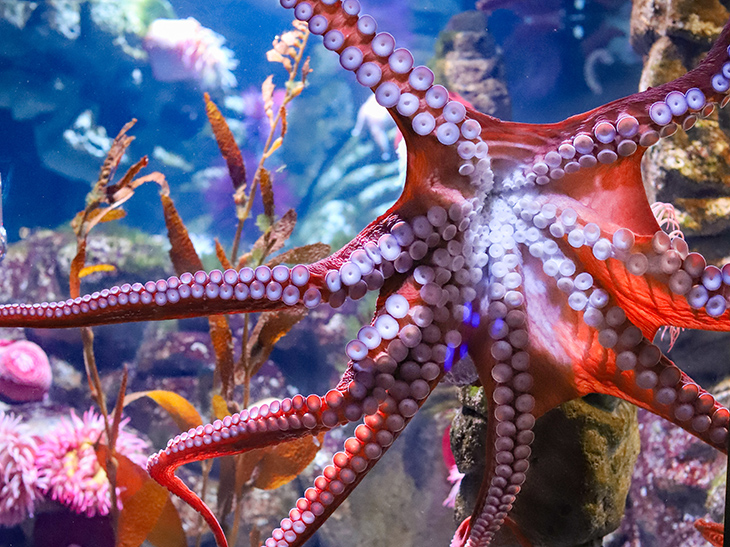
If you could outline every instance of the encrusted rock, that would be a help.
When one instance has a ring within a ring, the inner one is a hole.
[[[535,546],[572,547],[592,545],[620,524],[629,487],[631,472],[640,448],[635,407],[627,402],[606,396],[593,395],[566,403],[542,416],[535,425],[535,437],[527,479],[511,513],[520,530]],[[487,427],[484,396],[481,388],[465,388],[462,394],[463,407],[452,426],[452,447],[459,470],[465,474],[457,501],[457,521],[468,517],[473,509],[485,469],[485,440]],[[494,547],[517,547],[521,546],[507,526],[495,538]]]
[[[162,376],[198,375],[205,370],[212,370],[215,359],[209,333],[203,332],[171,332],[159,329],[148,329],[144,339],[137,352],[136,359],[138,372]]]
[[[650,199],[673,203],[677,209],[679,224],[687,236],[714,236],[727,232],[730,224],[720,218],[727,209],[726,196],[730,196],[730,119],[723,113],[716,113],[709,118],[700,120],[688,134],[680,130],[671,139],[664,139],[647,151],[643,164],[643,173]],[[729,17],[727,10],[716,0],[674,0],[667,2],[644,0],[635,3],[632,15],[632,43],[637,50],[646,55],[640,86],[642,90],[675,79],[697,65]]]
[[[643,55],[647,54],[652,45],[659,37],[666,36],[673,40],[678,39],[694,42],[709,47],[719,35],[728,17],[728,13],[719,0],[634,0],[631,21],[631,44],[637,52]]]
[[[467,11],[454,16],[449,23],[446,30],[442,32],[436,46],[436,56],[433,62],[436,77],[452,91],[457,93],[472,104],[477,110],[502,119],[509,119],[511,115],[511,101],[504,79],[504,68],[500,53],[492,38],[486,31],[486,17],[484,13],[476,11]]]
[[[699,517],[719,523],[723,521],[726,468],[726,456],[678,427],[648,412],[639,410],[639,428],[643,450],[639,456],[634,472],[626,510],[626,516],[619,529],[603,544],[607,547],[620,547],[638,545],[650,547],[674,546],[691,547],[706,547],[708,544],[694,527],[694,521]],[[730,381],[726,380],[710,390],[724,406],[730,403]]]

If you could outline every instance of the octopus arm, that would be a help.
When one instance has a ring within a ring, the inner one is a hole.
[[[348,344],[347,352],[351,360],[338,386],[323,395],[296,396],[257,408],[252,408],[182,434],[169,441],[167,447],[151,457],[148,464],[149,474],[201,513],[213,531],[219,546],[227,545],[222,529],[212,512],[174,473],[176,468],[186,463],[231,454],[237,454],[329,430],[337,426],[365,419],[344,443],[344,450],[334,455],[331,465],[327,466],[271,536],[275,542],[285,538],[291,547],[301,546],[345,499],[397,438],[442,377],[443,369],[438,363],[446,359],[446,347],[432,342],[429,356],[434,360],[420,363],[408,359],[409,349],[421,345],[422,335],[417,325],[429,315],[410,278],[397,292],[381,295],[381,305],[371,324],[362,328],[357,339]]]
[[[682,428],[723,453],[727,453],[727,437],[725,431],[730,414],[726,408],[664,355],[660,355],[656,364],[649,366],[640,363],[635,369],[624,371],[617,367],[615,356],[601,373],[596,373],[589,392],[603,393],[619,397],[656,414]],[[652,361],[658,350],[648,340],[643,340],[639,347],[639,353],[648,361],[650,354]]]
[[[398,245],[388,230],[400,220],[395,213],[389,212],[374,221],[344,247],[329,257],[311,265],[245,267],[239,270],[186,272],[181,275],[144,283],[125,284],[64,301],[23,304],[0,305],[0,327],[65,328],[140,321],[152,321],[222,314],[274,311],[296,306],[312,308],[323,302],[337,308],[348,298],[359,299],[369,291],[380,289],[387,278],[397,273],[391,261],[381,259],[383,254],[394,253]]]

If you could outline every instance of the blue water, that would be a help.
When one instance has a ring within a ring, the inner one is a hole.
[[[139,119],[131,133],[137,137],[120,172],[142,155],[151,156],[148,171],[159,170],[166,175],[184,218],[198,226],[198,232],[230,241],[235,226],[227,181],[195,178],[204,169],[223,165],[208,129],[202,102],[203,86],[194,81],[156,82],[147,59],[130,55],[129,50],[141,51],[141,32],[109,32],[84,8],[75,35],[70,38],[48,24],[51,7],[35,11],[21,28],[4,21],[0,26],[0,174],[6,181],[3,198],[9,241],[16,241],[23,228],[55,228],[68,222],[82,207],[85,194],[95,180],[105,152],[103,143],[90,145],[94,154],[72,150],[63,136],[86,111],[91,114],[94,127],[103,129],[108,140],[132,117]],[[487,20],[490,33],[503,50],[503,62],[515,120],[537,122],[554,121],[636,91],[640,66],[627,41],[630,2],[603,2],[519,0],[499,3]],[[281,153],[272,158],[272,167],[287,166],[281,177],[277,214],[300,203],[348,138],[357,110],[369,94],[337,67],[333,57],[318,44],[322,38],[312,36],[309,50],[314,70],[307,90],[292,106],[292,130]],[[289,29],[291,13],[270,0],[228,1],[207,2],[179,1],[171,3],[177,18],[193,17],[222,36],[240,64],[232,71],[238,85],[228,90],[210,89],[213,99],[222,107],[225,115],[246,125],[245,116],[224,107],[228,98],[247,92],[256,95],[263,78],[272,73],[280,86],[286,77],[281,68],[266,61],[265,55],[275,35]],[[430,62],[437,37],[454,14],[475,7],[469,0],[363,0],[363,10],[374,15],[381,26],[413,51],[417,64]],[[148,184],[128,206],[126,224],[153,233],[165,231],[154,187]],[[154,151],[158,146],[186,164],[185,169],[165,164]],[[605,51],[594,64],[592,90],[585,77],[586,61],[597,50]],[[250,138],[241,148],[251,152],[250,170],[260,142]],[[331,100],[333,105],[311,104],[316,96]],[[321,123],[326,131],[309,131]]]

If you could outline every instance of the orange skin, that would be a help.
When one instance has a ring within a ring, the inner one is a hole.
[[[715,547],[723,547],[724,535],[724,525],[702,519],[698,519],[694,525],[695,527],[709,543]]]
[[[663,355],[651,370],[658,376],[667,371],[677,374],[676,389],[694,391],[691,399],[701,418],[713,419],[713,428],[693,428],[692,421],[676,418],[674,405],[659,403],[652,390],[637,386],[637,370],[622,370],[616,366],[616,353],[599,343],[598,329],[587,326],[582,313],[567,306],[567,297],[543,271],[542,264],[523,247],[519,247],[521,284],[529,353],[535,405],[531,413],[536,418],[563,402],[595,392],[620,397],[671,421],[724,453],[727,445],[710,432],[727,426],[728,411]],[[556,124],[534,125],[505,122],[467,108],[466,117],[481,124],[480,140],[488,145],[495,186],[488,193],[484,206],[488,210],[496,200],[522,195],[520,190],[506,190],[504,184],[516,173],[526,173],[547,154],[582,133],[591,134],[600,122],[618,123],[620,116],[634,116],[641,134],[658,128],[648,108],[671,92],[699,88],[709,102],[721,102],[726,96],[714,90],[709,82],[727,60],[730,31],[728,26],[699,68],[672,82],[622,99]],[[576,211],[579,224],[596,223],[609,241],[618,229],[630,229],[636,241],[632,251],[652,255],[652,236],[660,231],[645,193],[639,165],[646,148],[640,143],[631,154],[623,155],[610,162],[596,164],[531,189],[530,200]],[[324,282],[327,271],[336,270],[367,242],[376,242],[400,220],[410,220],[436,206],[448,208],[478,195],[469,178],[457,173],[462,160],[453,145],[440,144],[434,134],[420,135],[413,130],[410,118],[389,109],[407,145],[407,174],[402,195],[389,211],[366,227],[352,242],[321,262],[308,266],[310,277],[304,288],[318,288],[324,302],[335,295]],[[267,429],[263,419],[250,418],[248,432],[187,449],[162,451],[150,458],[149,474],[204,515],[220,546],[227,545],[223,530],[211,510],[174,474],[176,468],[186,463],[244,451],[322,432],[356,419],[345,410],[359,401],[350,391],[357,376],[352,360],[339,385],[324,396],[296,397],[277,408],[275,418],[302,420],[309,414],[313,421],[309,428]],[[714,318],[704,308],[692,309],[685,298],[669,290],[669,275],[660,273],[632,274],[620,258],[597,259],[588,247],[572,248],[566,236],[553,238],[561,251],[608,293],[611,305],[620,308],[643,335],[639,348],[647,348],[662,325],[709,330],[730,331],[728,311]],[[287,308],[281,301],[203,298],[163,304],[122,304],[75,313],[54,313],[54,309],[7,313],[21,308],[0,307],[0,327],[61,328],[228,313],[247,313]],[[364,51],[364,60],[380,66],[384,80],[396,83],[402,92],[414,92],[420,100],[419,111],[432,113],[438,125],[443,122],[442,112],[427,105],[423,92],[411,89],[407,74],[396,73],[368,48],[371,39],[357,32],[357,18],[343,13],[338,2],[330,6],[313,1],[315,13],[326,17],[329,27],[342,31],[345,40],[338,52],[351,45]],[[459,329],[490,401],[490,413],[495,410],[492,398],[497,383],[491,374],[497,363],[491,351],[495,342],[490,333],[488,310],[475,301],[473,327],[449,318],[444,329]],[[323,477],[311,490],[312,501],[332,497],[289,543],[293,547],[302,545],[357,485],[377,461],[375,456],[349,481],[343,480],[335,490]],[[486,459],[493,464],[484,478],[480,499],[472,518],[460,526],[451,546],[487,546],[490,542],[473,529],[488,504],[488,490],[495,475],[496,419],[490,419]],[[386,298],[397,293],[405,297],[411,306],[426,306],[413,275],[418,259],[411,267],[386,279],[381,289],[374,318],[384,316]],[[364,419],[369,434],[383,433],[386,420],[400,419],[399,409],[382,399],[376,413]],[[335,461],[334,473],[345,468],[364,448],[358,439],[347,439],[344,468]],[[704,536],[719,545],[721,533],[717,524],[697,523]],[[444,365],[437,378],[429,379],[428,390],[432,390],[447,371]],[[493,282],[485,268],[485,282],[475,284],[481,291]],[[367,354],[375,359],[382,345]],[[404,317],[399,324],[400,329],[410,321]],[[396,438],[402,429],[395,428],[391,438]]]

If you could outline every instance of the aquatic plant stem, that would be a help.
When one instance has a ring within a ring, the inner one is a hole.
[[[239,493],[235,493],[233,502],[233,506],[231,512],[233,515],[233,523],[228,535],[228,540],[230,545],[235,545],[236,543],[240,527],[240,522],[244,515],[239,515],[239,511],[241,507],[242,492],[240,496]],[[240,456],[236,456],[237,461]]]
[[[209,460],[201,464],[203,481],[201,488],[201,493],[200,495],[201,499],[205,499],[209,482],[209,477],[213,462],[212,460]],[[198,531],[196,541],[196,547],[201,547],[203,534],[205,526],[202,515],[198,514],[196,525]]]
[[[238,250],[243,230],[243,226],[246,220],[250,216],[254,197],[261,178],[261,174],[265,161],[274,152],[271,148],[277,129],[281,123],[282,119],[282,111],[285,111],[286,107],[302,90],[297,91],[295,84],[301,62],[303,58],[303,54],[310,34],[307,29],[302,32],[301,44],[297,49],[297,53],[293,58],[294,62],[292,67],[289,71],[289,78],[285,86],[286,91],[285,96],[279,109],[274,119],[271,123],[271,128],[264,147],[263,152],[256,170],[254,176],[249,194],[246,199],[246,205],[244,211],[239,217],[231,253],[231,263],[235,264],[237,260]],[[306,78],[306,74],[304,74],[302,79]]]
[[[244,316],[244,324],[241,342],[241,353],[238,368],[242,368],[244,372],[243,387],[243,408],[248,408],[250,401],[250,386],[251,376],[247,356],[247,350],[250,330],[249,315]],[[244,516],[239,514],[243,497],[243,489],[239,492],[234,492],[232,507],[230,512],[233,516],[233,523],[228,535],[228,540],[230,545],[236,545],[237,538],[240,527],[240,521]],[[234,479],[238,482],[239,467],[238,462],[241,457],[240,455],[233,458],[236,463],[234,473]]]
[[[94,334],[90,327],[81,327],[80,331],[82,336],[84,363],[92,397],[97,404],[103,416],[104,425],[107,441],[109,445],[108,457],[106,462],[107,468],[106,474],[110,485],[110,515],[115,539],[117,534],[119,517],[116,492],[116,460],[114,456],[114,440],[117,435],[112,433],[109,423],[108,411],[94,354],[93,347]],[[126,373],[123,383],[126,384]]]

